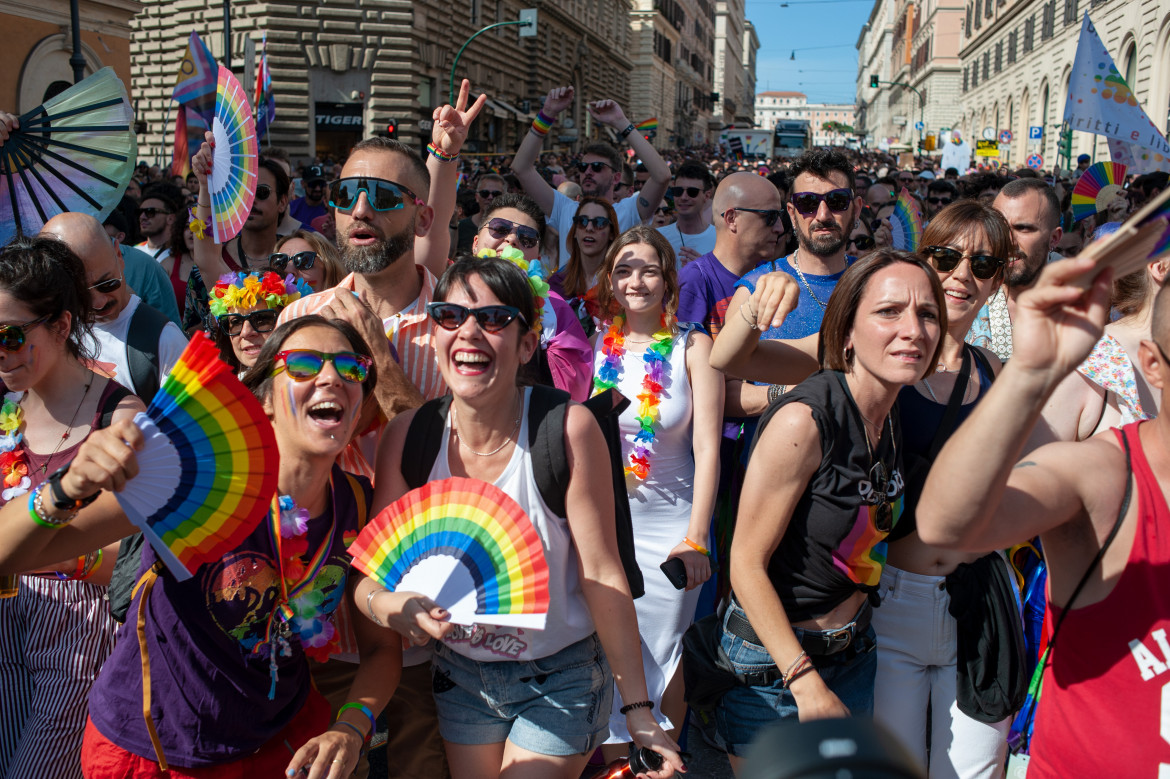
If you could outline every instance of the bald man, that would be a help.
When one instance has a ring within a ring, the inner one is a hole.
[[[697,258],[685,266],[679,274],[678,321],[702,324],[712,336],[717,336],[725,318],[728,306],[740,277],[757,266],[779,255],[784,226],[781,217],[783,206],[779,192],[774,185],[765,178],[749,172],[732,173],[721,181],[714,195],[713,208],[716,236],[714,250]]]
[[[162,313],[142,301],[126,283],[123,257],[100,223],[93,216],[71,212],[57,215],[45,224],[41,234],[54,236],[69,246],[84,262],[95,318],[93,330],[98,349],[94,369],[113,378],[148,403],[157,391],[160,382],[178,359],[188,342],[182,331]]]

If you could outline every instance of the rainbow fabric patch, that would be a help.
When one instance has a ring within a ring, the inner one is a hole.
[[[245,91],[228,68],[219,68],[215,110],[212,130],[215,142],[212,171],[209,181],[213,219],[212,224],[215,241],[222,244],[235,237],[241,230],[253,206],[258,177],[258,143],[255,122]]]
[[[886,540],[888,534],[878,530],[875,525],[876,505],[864,503],[859,507],[857,519],[848,535],[842,540],[833,556],[833,564],[852,581],[860,585],[876,587],[880,582],[881,572],[886,562],[888,546]],[[892,527],[896,527],[903,514],[905,500],[901,496],[891,502],[892,516]]]
[[[1117,196],[1124,193],[1124,184],[1127,167],[1122,163],[1102,161],[1091,165],[1079,178],[1071,196],[1071,208],[1075,222],[1106,210],[1110,202]]]
[[[643,131],[657,130],[659,125],[657,117],[652,117],[635,125],[635,129]]]
[[[543,629],[549,605],[548,570],[541,539],[526,513],[513,499],[493,485],[474,479],[456,477],[429,483],[408,493],[385,509],[363,529],[349,550],[356,568],[393,591],[401,589],[420,592],[448,610],[456,624],[484,624]]]
[[[889,218],[892,230],[892,246],[896,249],[912,252],[917,250],[924,229],[921,211],[916,200],[910,194],[907,189],[903,187],[895,204],[893,212]]]

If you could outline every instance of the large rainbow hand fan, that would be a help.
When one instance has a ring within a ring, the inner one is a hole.
[[[427,596],[449,611],[455,624],[487,624],[543,630],[549,602],[547,565],[541,540],[526,513],[513,499],[491,484],[470,478],[451,478],[423,485],[391,504],[367,525],[349,548],[355,567],[393,591],[414,591]]]
[[[910,194],[907,189],[903,187],[895,204],[893,213],[889,217],[892,233],[892,248],[912,252],[916,251],[923,232],[923,218],[917,202]]]
[[[1103,161],[1096,163],[1085,170],[1075,185],[1071,199],[1071,207],[1075,222],[1084,218],[1106,210],[1115,197],[1124,193],[1126,166],[1120,163]]]
[[[203,333],[196,333],[145,412],[134,418],[147,439],[144,449],[138,453],[139,472],[117,496],[126,515],[142,532],[178,580],[189,579],[200,565],[216,561],[240,545],[266,515],[277,489],[278,459],[274,432],[259,402],[238,380],[230,368],[218,358],[218,349]]]
[[[254,118],[243,88],[229,69],[222,67],[219,70],[213,131],[215,143],[212,171],[209,183],[213,217],[212,223],[214,238],[217,243],[225,243],[239,233],[253,206],[258,178],[258,143]]]

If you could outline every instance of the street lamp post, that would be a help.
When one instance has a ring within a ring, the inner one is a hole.
[[[871,78],[871,86],[878,84],[886,84],[894,86],[900,86],[912,91],[917,95],[920,105],[920,113],[919,124],[922,128],[918,131],[920,136],[919,143],[919,151],[923,151],[923,144],[925,128],[924,119],[924,97],[920,90],[905,82],[895,82],[880,80],[875,78]]]
[[[75,84],[83,80],[86,60],[81,48],[81,35],[79,13],[79,0],[70,0],[70,9],[72,32],[72,53],[69,59]]]
[[[526,18],[526,12],[522,12],[522,18],[518,20],[499,22],[483,27],[468,38],[459,49],[454,59],[451,69],[449,85],[448,99],[453,106],[456,98],[455,87],[455,75],[457,66],[462,55],[472,41],[480,35],[490,30],[506,26],[513,26],[518,25],[526,29],[521,31],[521,36],[529,28],[533,28],[533,33],[536,25],[535,16],[535,11],[531,12],[531,17]]]
[[[231,25],[230,0],[223,0],[224,34],[224,42],[223,65],[230,70],[231,66]]]

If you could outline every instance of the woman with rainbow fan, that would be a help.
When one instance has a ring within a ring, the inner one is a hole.
[[[255,271],[250,273],[235,272],[223,275],[209,294],[209,308],[216,324],[215,339],[223,360],[241,375],[253,365],[264,344],[276,326],[280,312],[294,301],[313,292],[303,280],[291,274],[283,278],[273,271]]]
[[[678,731],[685,713],[680,667],[682,635],[693,620],[701,585],[711,576],[708,534],[718,480],[725,378],[708,364],[712,339],[688,325],[678,326],[674,317],[678,302],[678,284],[674,252],[668,241],[653,228],[638,226],[624,232],[610,248],[600,273],[598,298],[603,310],[618,312],[597,335],[594,384],[597,392],[613,387],[635,401],[619,418],[637,559],[643,570],[645,593],[635,604],[650,697],[659,707],[661,726]],[[605,752],[608,760],[625,755],[630,736],[615,700]],[[685,579],[679,589],[657,569],[672,558],[683,563]]]
[[[483,481],[506,494],[525,512],[540,537],[548,567],[548,610],[543,630],[487,624],[457,626],[437,603],[418,592],[390,591],[372,577],[360,581],[353,599],[370,621],[387,626],[420,646],[434,641],[434,695],[453,776],[495,778],[505,769],[518,775],[576,779],[605,734],[615,678],[633,742],[664,754],[666,766],[649,776],[660,779],[683,767],[675,744],[656,723],[647,691],[637,638],[636,616],[617,548],[610,470],[596,466],[609,460],[604,438],[590,411],[543,387],[518,387],[517,373],[538,348],[537,310],[529,281],[516,265],[495,258],[468,258],[451,265],[440,280],[428,312],[437,325],[435,345],[440,370],[452,395],[393,418],[379,445],[375,508],[385,507],[406,494],[409,486],[456,477]],[[545,402],[550,394],[559,396],[568,482],[563,495],[564,517],[552,513],[537,480],[528,430],[553,414]],[[404,451],[414,420],[435,419],[441,442],[431,464],[416,469],[419,451]],[[536,419],[538,400],[547,413]]]
[[[197,565],[190,578],[180,578],[152,546],[145,546],[133,604],[140,626],[129,621],[93,688],[82,758],[86,779],[265,777],[302,775],[340,779],[351,774],[372,731],[375,717],[391,697],[401,672],[401,641],[361,620],[353,620],[363,663],[332,726],[329,704],[311,684],[308,657],[325,658],[338,638],[332,616],[348,590],[348,548],[373,491],[366,480],[342,472],[334,462],[352,435],[361,405],[377,378],[365,342],[349,324],[307,315],[274,330],[243,382],[257,399],[255,414],[268,416],[279,455],[271,510],[233,551]],[[111,490],[130,492],[141,465],[135,455],[146,443],[140,426],[127,420],[91,436],[52,486],[53,501],[36,501],[31,512],[22,500],[0,512],[0,571],[47,562],[135,532]],[[236,381],[229,373],[213,391],[216,424],[242,406]],[[212,355],[184,353],[182,370],[197,376],[214,369]],[[217,508],[209,496],[200,513]],[[221,395],[232,397],[232,407],[224,407]]]

